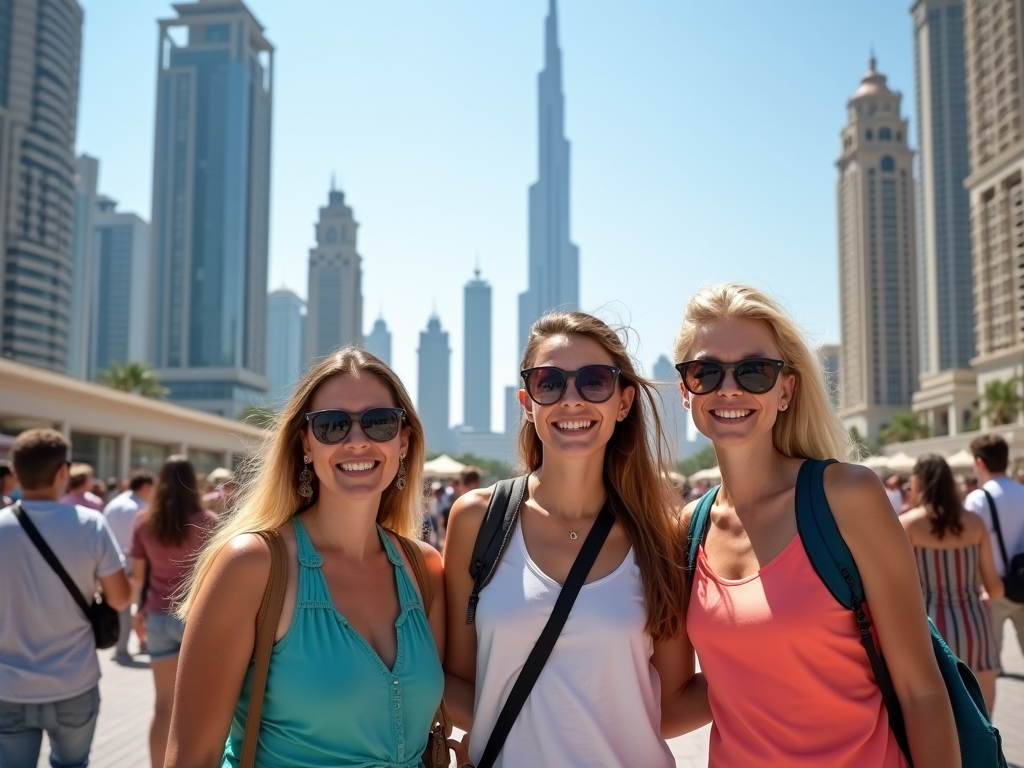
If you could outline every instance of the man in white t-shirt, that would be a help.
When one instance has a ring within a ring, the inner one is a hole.
[[[139,469],[132,473],[129,482],[129,489],[112,499],[105,507],[103,513],[122,553],[127,553],[130,548],[135,521],[139,514],[145,510],[149,503],[154,489],[154,475],[147,470]],[[128,645],[132,627],[131,606],[119,612],[120,624],[120,635],[115,649],[114,658],[120,661],[130,660]],[[126,574],[131,577],[131,560],[126,557]]]
[[[972,441],[970,449],[975,459],[975,465],[979,488],[968,495],[965,501],[965,508],[981,516],[989,530],[996,568],[1001,578],[1005,576],[1006,566],[999,539],[995,533],[991,509],[985,491],[991,495],[998,518],[1006,551],[1006,558],[1011,560],[1017,554],[1024,551],[1024,487],[1007,476],[1009,448],[1005,440],[997,435],[985,435]],[[1008,619],[1013,622],[1021,648],[1024,653],[1024,603],[1018,603],[1003,597],[991,601],[992,614],[997,642],[1001,654],[1004,622]]]
[[[50,746],[50,764],[78,768],[87,766],[98,713],[100,671],[92,626],[80,606],[28,536],[11,506],[0,511],[0,766],[36,766],[44,730]],[[24,492],[20,511],[30,520],[87,602],[92,600],[98,582],[105,602],[118,611],[129,604],[131,595],[121,553],[102,514],[83,506],[72,506],[59,501],[67,486],[69,444],[61,433],[51,429],[31,429],[18,436],[12,450],[12,461]]]

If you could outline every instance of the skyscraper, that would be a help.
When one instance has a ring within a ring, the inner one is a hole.
[[[475,269],[474,278],[464,286],[464,341],[463,364],[464,379],[463,396],[463,426],[484,433],[491,431],[491,387],[492,313],[491,288],[489,283],[480,279],[480,269]]]
[[[430,317],[426,330],[421,332],[418,353],[418,376],[417,409],[425,429],[428,450],[443,452],[450,450],[451,444],[450,417],[450,359],[449,334],[442,329],[439,317],[435,313]]]
[[[149,362],[151,357],[149,325],[150,311],[151,262],[150,253],[151,234],[149,225],[136,214],[116,211],[116,202],[100,195],[93,221],[93,249],[94,273],[89,283],[92,318],[88,351],[88,377],[95,379],[98,371],[108,368],[112,362]]]
[[[907,143],[907,121],[900,116],[901,95],[890,90],[873,57],[860,86],[848,103],[848,122],[842,133],[842,149],[838,167],[839,268],[841,329],[841,415],[849,428],[856,428],[862,437],[873,439],[894,413],[908,409],[917,383],[918,364],[913,175],[913,154]]]
[[[68,357],[67,374],[79,378],[90,378],[90,344],[93,315],[97,308],[93,300],[96,280],[96,269],[94,251],[94,221],[98,206],[97,189],[98,185],[99,163],[95,158],[83,154],[76,159],[76,168],[74,202],[74,219],[72,239],[72,268],[71,323],[68,344]]]
[[[70,314],[73,290],[72,250],[76,164],[74,150],[76,127],[83,13],[76,0],[7,0],[0,4],[0,217],[0,325],[0,356],[62,372],[67,371],[70,335],[77,321]]]
[[[556,0],[550,0],[545,37],[545,66],[538,76],[538,181],[529,188],[529,237],[528,290],[519,295],[519,355],[525,348],[530,326],[544,313],[554,308],[577,309],[579,302],[579,250],[570,240],[570,146],[564,131],[564,98],[562,90],[562,69],[558,35]]]
[[[963,0],[918,0],[912,8],[915,30],[918,131],[918,304],[921,365],[918,391],[913,395],[913,409],[921,414],[932,435],[957,434],[971,418],[971,405],[976,396],[976,378],[969,366],[974,353],[973,292],[966,289],[972,282],[969,197],[963,183],[968,173],[968,144],[963,22]]]
[[[352,208],[345,204],[344,192],[331,188],[328,206],[320,208],[318,222],[315,228],[317,245],[310,250],[308,276],[307,340],[306,357],[310,360],[322,358],[342,346],[362,344],[363,303],[361,285],[361,259],[356,249],[358,225],[354,219]]]
[[[680,379],[670,359],[665,355],[660,355],[652,369],[652,376],[659,399],[657,403],[658,414],[661,420],[665,440],[671,454],[665,457],[672,465],[686,457],[687,425],[690,417],[682,404],[680,384]]]
[[[267,375],[270,382],[269,398],[272,405],[279,408],[290,396],[305,367],[304,344],[305,302],[293,292],[284,287],[270,293],[268,297]]]
[[[204,0],[173,5],[179,18],[160,21],[152,224],[154,271],[154,362],[174,401],[231,417],[248,403],[262,400],[269,384],[265,372],[271,109],[273,74],[273,48],[263,33],[263,28],[241,0]],[[187,30],[187,41],[179,46],[172,32]]]
[[[390,367],[391,363],[392,341],[392,336],[383,317],[379,317],[375,322],[372,330],[370,334],[366,336],[364,344],[365,349],[377,357]]]
[[[964,31],[968,112],[970,173],[965,181],[970,199],[972,230],[976,356],[970,361],[977,375],[979,395],[990,381],[1007,381],[1024,375],[1024,319],[1020,310],[1024,303],[1024,284],[1020,279],[1018,266],[1024,262],[1024,83],[1021,77],[1024,31],[1021,27],[1020,3],[1015,0],[964,0]],[[1024,410],[1018,410],[1018,422],[1024,422]]]

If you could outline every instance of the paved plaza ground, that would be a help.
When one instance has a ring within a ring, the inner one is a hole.
[[[101,685],[102,703],[91,763],[92,768],[148,768],[147,731],[153,704],[152,680],[146,656],[138,656],[129,667],[116,664],[110,659],[111,651],[101,651],[102,676]],[[1024,662],[1011,625],[1007,624],[1003,658],[1004,676],[999,679],[995,721],[1003,736],[1006,755],[1012,766],[1024,768]],[[705,768],[707,764],[710,726],[670,742],[680,768]],[[49,766],[45,744],[38,768]]]

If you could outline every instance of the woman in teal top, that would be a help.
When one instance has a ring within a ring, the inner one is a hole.
[[[302,379],[279,419],[233,512],[222,524],[201,553],[183,596],[180,614],[187,617],[165,765],[171,768],[238,767],[252,684],[256,618],[270,572],[270,549],[252,532],[278,530],[290,555],[287,591],[269,667],[255,764],[263,768],[342,766],[354,768],[412,768],[420,766],[432,718],[440,700],[444,682],[439,659],[444,647],[444,589],[440,556],[426,544],[421,544],[434,596],[430,617],[425,615],[418,585],[403,561],[395,534],[416,538],[420,528],[424,431],[402,384],[388,367],[365,351],[346,348],[323,360]]]

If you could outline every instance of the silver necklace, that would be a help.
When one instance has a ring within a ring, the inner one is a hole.
[[[597,516],[596,514],[585,524],[581,527],[575,530],[571,529],[559,515],[552,510],[549,510],[549,514],[554,515],[566,528],[569,532],[569,537],[572,541],[578,539],[578,534],[584,530],[594,522]]]

